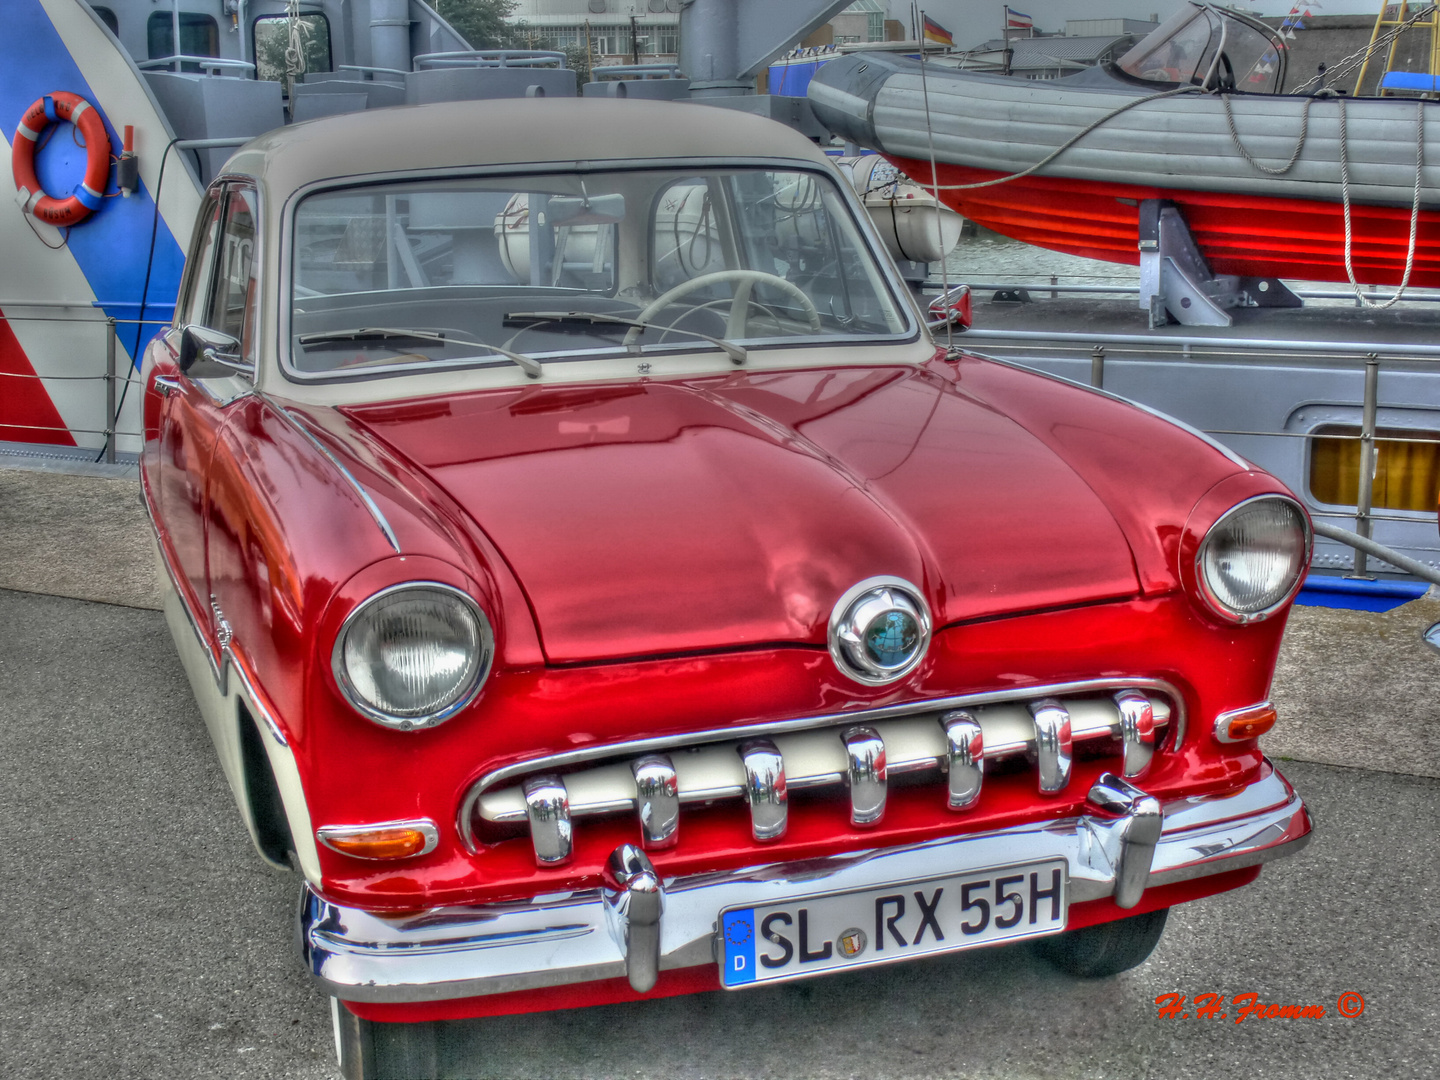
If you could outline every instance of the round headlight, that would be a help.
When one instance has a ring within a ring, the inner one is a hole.
[[[897,680],[912,671],[923,659],[931,634],[931,620],[917,588],[901,579],[873,578],[859,583],[840,598],[832,612],[829,629],[830,650],[838,668],[851,678],[870,685],[881,685]]]
[[[397,586],[378,593],[361,604],[347,619],[338,636],[331,661],[338,684],[352,705],[367,717],[383,725],[404,730],[434,726],[446,720],[475,697],[489,670],[493,654],[493,632],[484,614],[470,597],[448,585],[428,582]]]
[[[1261,496],[1241,503],[1224,514],[1210,529],[1200,547],[1197,558],[1198,577],[1208,605],[1228,620],[1244,623],[1267,618],[1296,592],[1309,561],[1311,542],[1310,526],[1302,510],[1293,500],[1279,496]]]

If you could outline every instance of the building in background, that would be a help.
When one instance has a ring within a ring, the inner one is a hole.
[[[827,24],[831,29],[834,44],[847,44],[870,43],[885,40],[886,4],[881,0],[858,0],[833,18]]]
[[[589,54],[592,66],[643,63],[674,63],[678,56],[680,0],[519,0],[508,21],[522,32],[527,45],[572,52],[583,50]]]
[[[799,49],[821,48],[829,46],[874,44],[879,42],[903,40],[908,36],[908,23],[889,17],[889,10],[892,5],[888,0],[857,0],[821,26],[800,43]],[[909,19],[907,4],[905,19]]]

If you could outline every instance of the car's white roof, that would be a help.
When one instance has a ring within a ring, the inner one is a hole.
[[[287,126],[251,140],[230,159],[225,171],[253,176],[278,197],[317,181],[404,170],[516,164],[678,158],[781,158],[825,161],[824,157],[809,140],[781,124],[737,110],[693,104],[638,100],[537,98],[455,102],[364,111]]]

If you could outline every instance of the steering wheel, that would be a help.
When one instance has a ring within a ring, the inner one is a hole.
[[[676,300],[708,285],[732,282],[736,284],[725,329],[724,337],[731,340],[744,337],[751,301],[750,296],[755,285],[764,283],[775,286],[798,301],[804,312],[809,329],[817,332],[822,330],[818,311],[808,296],[796,285],[782,277],[761,271],[748,269],[736,269],[708,273],[686,280],[667,290],[648,304],[636,317],[636,321],[648,323],[654,316]],[[644,328],[632,327],[625,336],[623,344],[628,347],[637,342]]]

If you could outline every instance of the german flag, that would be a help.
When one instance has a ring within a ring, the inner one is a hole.
[[[923,19],[923,31],[925,40],[953,47],[953,34],[926,14]]]

